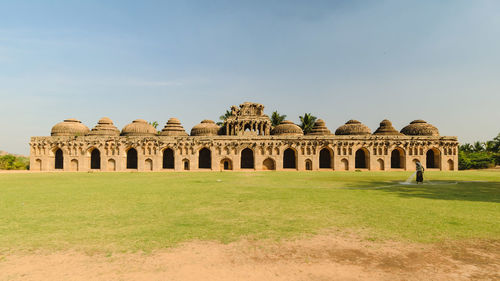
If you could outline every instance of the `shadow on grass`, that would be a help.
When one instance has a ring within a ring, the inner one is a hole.
[[[395,193],[402,197],[416,197],[432,199],[449,200],[476,201],[500,203],[500,182],[484,182],[462,181],[442,181],[437,180],[433,181],[427,181],[422,184],[405,184],[398,181],[385,182],[379,181],[362,184],[364,186],[350,187],[347,189],[372,190],[382,190],[380,191]]]

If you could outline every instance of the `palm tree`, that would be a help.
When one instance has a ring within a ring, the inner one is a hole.
[[[474,141],[473,148],[474,152],[479,152],[484,151],[484,143],[480,142],[481,141],[476,141],[475,143]]]
[[[459,145],[459,151],[468,152],[472,152],[474,150],[473,146],[469,143],[464,143],[466,144]]]
[[[232,115],[231,111],[227,110],[226,111],[223,115],[222,114],[219,118],[220,121],[216,123],[218,124],[216,125],[222,126],[224,124],[228,117],[230,117]]]
[[[153,126],[157,131],[157,135],[158,134],[162,131],[157,130],[157,128],[159,125],[160,124],[156,121],[152,121],[154,122],[149,122],[149,124]]]
[[[306,134],[310,132],[314,126],[315,122],[317,118],[310,113],[305,113],[304,116],[299,116],[300,122],[301,120],[301,124],[300,126],[304,132]]]
[[[281,115],[276,111],[274,111],[271,116],[271,118],[272,126],[274,127],[280,124],[284,121],[287,116],[288,115]]]

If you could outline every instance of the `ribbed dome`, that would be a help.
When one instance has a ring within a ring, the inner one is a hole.
[[[97,125],[93,128],[89,135],[108,136],[119,136],[120,132],[117,128],[113,123],[111,119],[107,117],[104,117],[99,120]]]
[[[292,122],[288,120],[284,121],[275,127],[274,128],[271,133],[273,135],[303,135],[303,132],[301,128]]]
[[[378,129],[372,134],[377,135],[401,135],[401,133],[396,130],[392,125],[392,124],[389,120],[385,119],[380,123],[380,125]]]
[[[432,136],[439,136],[439,132],[437,128],[423,120],[414,120],[408,125],[404,127],[401,131],[402,134],[409,135]]]
[[[165,136],[188,136],[188,135],[181,124],[180,120],[176,118],[170,118],[167,122],[160,135]]]
[[[220,127],[216,125],[214,121],[210,120],[204,120],[199,124],[195,125],[191,130],[191,136],[213,136],[218,134]]]
[[[318,119],[315,123],[311,131],[308,135],[330,135],[332,134],[330,130],[327,128],[325,123],[322,119]]]
[[[371,134],[371,131],[367,126],[356,120],[350,120],[341,126],[335,131],[335,135],[364,135]]]
[[[59,123],[52,127],[51,132],[51,136],[82,136],[87,135],[90,131],[88,127],[83,124],[79,120],[75,119],[67,119],[62,122]]]
[[[142,119],[139,119],[135,120],[131,123],[125,126],[122,130],[121,135],[126,136],[152,136],[157,135],[157,132],[155,128],[150,124],[146,121]]]

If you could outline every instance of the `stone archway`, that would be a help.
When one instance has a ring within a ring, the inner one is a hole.
[[[144,166],[145,171],[152,171],[153,169],[153,163],[152,159],[149,159],[149,158],[145,160],[145,168]]]
[[[127,151],[127,155],[126,168],[129,169],[137,169],[138,167],[138,158],[137,151],[135,148],[131,148]]]
[[[382,171],[383,170],[385,170],[384,161],[383,159],[378,159],[377,161],[378,165],[378,169]]]
[[[91,169],[101,169],[101,160],[100,151],[96,148],[94,148],[91,152],[91,159],[90,163]]]
[[[344,171],[348,171],[349,169],[349,165],[348,160],[344,158],[344,159],[341,160],[341,166]]]
[[[286,169],[296,169],[296,151],[291,148],[289,148],[285,150],[283,154],[283,168]]]
[[[198,168],[203,169],[211,169],[211,151],[207,148],[202,148],[199,152],[199,157],[198,161],[199,163]]]
[[[168,148],[163,151],[163,166],[162,164],[163,169],[174,169],[175,167],[175,163],[174,152],[172,149]]]
[[[320,169],[325,168],[329,169],[332,168],[331,161],[331,150],[327,148],[324,148],[320,150],[319,161],[319,167]]]
[[[55,151],[55,157],[54,168],[57,169],[64,169],[64,159],[63,152],[60,148]]]
[[[42,169],[42,160],[40,159],[36,159],[35,162],[35,167],[34,165],[33,170],[41,171]]]
[[[272,159],[270,158],[268,158],[263,161],[263,170],[275,170],[275,161]]]
[[[113,159],[109,159],[107,163],[107,170],[110,171],[116,171],[116,161]]]
[[[391,151],[391,169],[400,169],[405,168],[405,154],[402,148],[395,148],[395,149]]]
[[[449,171],[453,171],[454,169],[454,161],[450,159],[447,161],[448,165],[448,169]]]
[[[360,169],[365,169],[369,168],[369,156],[368,152],[365,148],[361,148],[357,150],[355,154],[355,168]]]
[[[186,170],[190,170],[190,161],[188,159],[184,159],[183,162],[183,169]]]
[[[220,170],[233,170],[233,167],[232,162],[229,158],[225,158],[221,160],[220,165]]]
[[[426,153],[426,167],[429,168],[440,168],[440,152],[439,150],[435,148],[430,148]]]
[[[254,169],[254,152],[250,148],[246,148],[241,151],[241,159],[240,168],[243,169]]]
[[[305,160],[305,169],[308,170],[312,170],[312,161],[310,159],[306,159],[308,160]]]
[[[78,171],[79,169],[79,164],[77,159],[72,159],[70,162],[70,170],[73,171]]]

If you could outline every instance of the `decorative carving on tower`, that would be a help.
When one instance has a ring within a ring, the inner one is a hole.
[[[270,135],[272,123],[269,117],[263,113],[264,109],[264,105],[256,103],[246,102],[238,106],[231,106],[231,116],[229,116],[224,124],[226,135],[239,136],[265,136]]]

